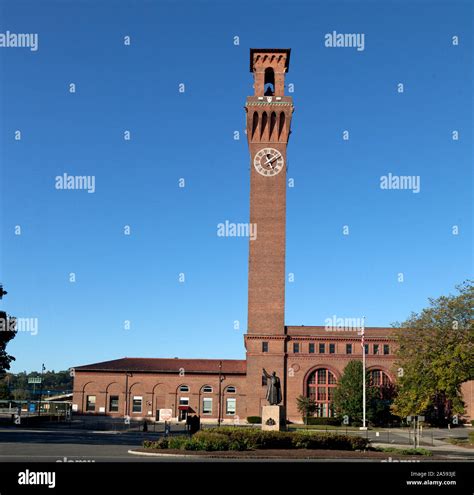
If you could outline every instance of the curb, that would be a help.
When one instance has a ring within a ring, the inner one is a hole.
[[[192,455],[184,454],[171,454],[151,452],[142,452],[130,449],[128,453],[133,455],[151,457],[179,458],[210,459],[214,459],[218,458],[222,459],[222,457],[214,457],[207,455],[202,455],[196,454]]]

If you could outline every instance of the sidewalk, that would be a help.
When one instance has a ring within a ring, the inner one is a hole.
[[[433,454],[437,454],[445,456],[449,456],[458,459],[462,459],[468,461],[474,461],[474,449],[466,448],[437,440],[434,441],[435,445],[433,446],[423,446],[419,447],[433,452]],[[371,442],[372,447],[390,448],[390,447],[402,449],[409,449],[414,447],[412,445],[402,444],[391,444],[375,442]]]

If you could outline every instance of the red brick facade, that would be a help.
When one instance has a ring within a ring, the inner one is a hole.
[[[224,422],[237,423],[244,422],[248,416],[261,416],[261,409],[265,402],[266,387],[262,384],[262,370],[275,371],[281,379],[283,400],[288,419],[295,422],[302,421],[295,404],[299,395],[313,395],[318,403],[318,415],[331,415],[330,397],[349,360],[362,358],[362,348],[357,331],[323,327],[285,326],[286,174],[286,153],[293,110],[292,98],[284,94],[285,75],[289,67],[290,49],[251,49],[250,69],[254,76],[254,94],[246,100],[247,134],[251,160],[250,187],[250,222],[258,227],[256,239],[249,242],[248,327],[245,337],[246,360],[200,360],[127,358],[75,368],[73,408],[79,413],[85,413],[137,418],[156,418],[159,409],[171,409],[173,417],[179,419],[185,410],[196,412],[203,420],[221,418]],[[395,345],[394,330],[390,328],[365,328],[365,339],[368,349],[366,361],[368,370],[374,373],[374,378],[395,382],[397,371],[393,369]],[[473,413],[473,381],[462,386],[470,418]],[[277,162],[282,158],[283,167],[277,172]]]

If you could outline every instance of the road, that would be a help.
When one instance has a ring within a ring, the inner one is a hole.
[[[38,462],[111,462],[115,461],[138,462],[168,462],[163,458],[145,457],[129,454],[128,450],[141,446],[144,439],[155,439],[160,437],[162,433],[154,432],[122,432],[55,429],[31,429],[9,427],[0,429],[0,462],[13,462],[17,461]],[[378,437],[375,431],[369,431],[368,435],[374,442],[401,444],[408,445],[408,432],[390,430],[390,434],[382,431]],[[439,450],[444,443],[437,439],[449,436],[462,437],[467,437],[467,429],[455,430],[432,430],[435,447]],[[459,448],[461,453],[466,450],[466,458],[474,459],[474,450],[463,449]],[[431,446],[431,431],[427,447]],[[352,434],[358,434],[366,432],[352,432]]]

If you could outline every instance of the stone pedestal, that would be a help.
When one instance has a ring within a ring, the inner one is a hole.
[[[283,406],[275,405],[267,405],[262,407],[262,431],[280,431],[285,424],[285,412]]]

